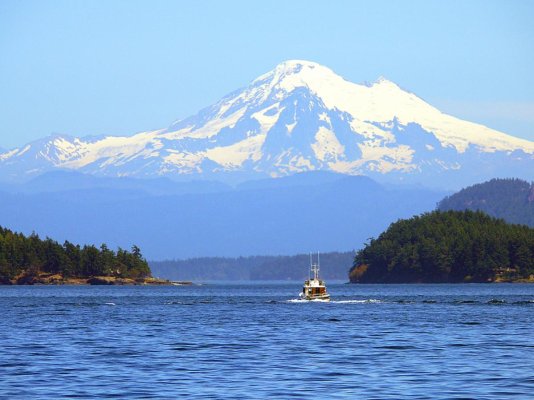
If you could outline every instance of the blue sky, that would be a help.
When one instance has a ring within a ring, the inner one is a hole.
[[[382,75],[420,96],[443,111],[518,136],[534,140],[534,2],[524,1],[300,1],[76,1],[4,1],[0,2],[0,147],[10,148],[53,133],[71,134],[77,136],[109,134],[122,135],[169,126],[172,121],[192,114],[287,59],[304,59],[322,63],[353,82],[372,81]]]

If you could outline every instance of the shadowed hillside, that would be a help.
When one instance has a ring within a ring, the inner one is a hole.
[[[504,219],[506,221],[511,223],[528,225],[534,228],[534,185],[519,179],[493,179],[487,182],[467,187],[456,193],[443,199],[438,205],[438,209],[443,211],[450,210],[480,210],[491,216]]]

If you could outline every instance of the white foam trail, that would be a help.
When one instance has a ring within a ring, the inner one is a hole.
[[[330,301],[326,300],[323,300],[319,299],[315,300],[297,299],[289,299],[291,300],[287,300],[287,302],[292,303],[307,303],[322,302],[327,303]]]
[[[115,306],[116,304],[112,302],[108,302],[104,304],[106,305],[110,305]]]
[[[346,300],[332,301],[332,303],[341,304],[371,304],[382,303],[383,301],[376,299],[364,299],[362,300]]]
[[[287,302],[292,303],[301,303],[322,302],[327,302],[337,304],[374,304],[383,303],[383,300],[373,299],[351,300],[337,300],[339,301],[333,300],[329,301],[325,300],[316,300],[294,299],[289,299],[291,300],[287,300]]]

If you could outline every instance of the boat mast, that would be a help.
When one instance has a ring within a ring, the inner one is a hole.
[[[315,272],[315,279],[319,279],[320,260],[319,250],[317,253],[318,257],[317,258],[317,264]]]
[[[319,269],[319,252],[318,255],[318,260],[317,264],[315,264],[313,263],[313,259],[311,253],[310,254],[310,269],[312,273],[313,271],[313,279],[317,280],[319,279],[318,275]]]
[[[308,268],[308,280],[312,279],[311,278],[311,271],[313,268],[313,264],[311,252],[310,250],[310,268]]]

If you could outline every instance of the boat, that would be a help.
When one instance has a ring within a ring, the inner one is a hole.
[[[317,255],[317,262],[318,263],[314,264],[310,253],[310,271],[311,275],[309,279],[304,282],[303,289],[299,295],[301,299],[305,300],[314,301],[321,301],[326,302],[330,301],[330,295],[327,293],[325,281],[320,279],[319,276],[320,265],[319,260],[319,252]]]

